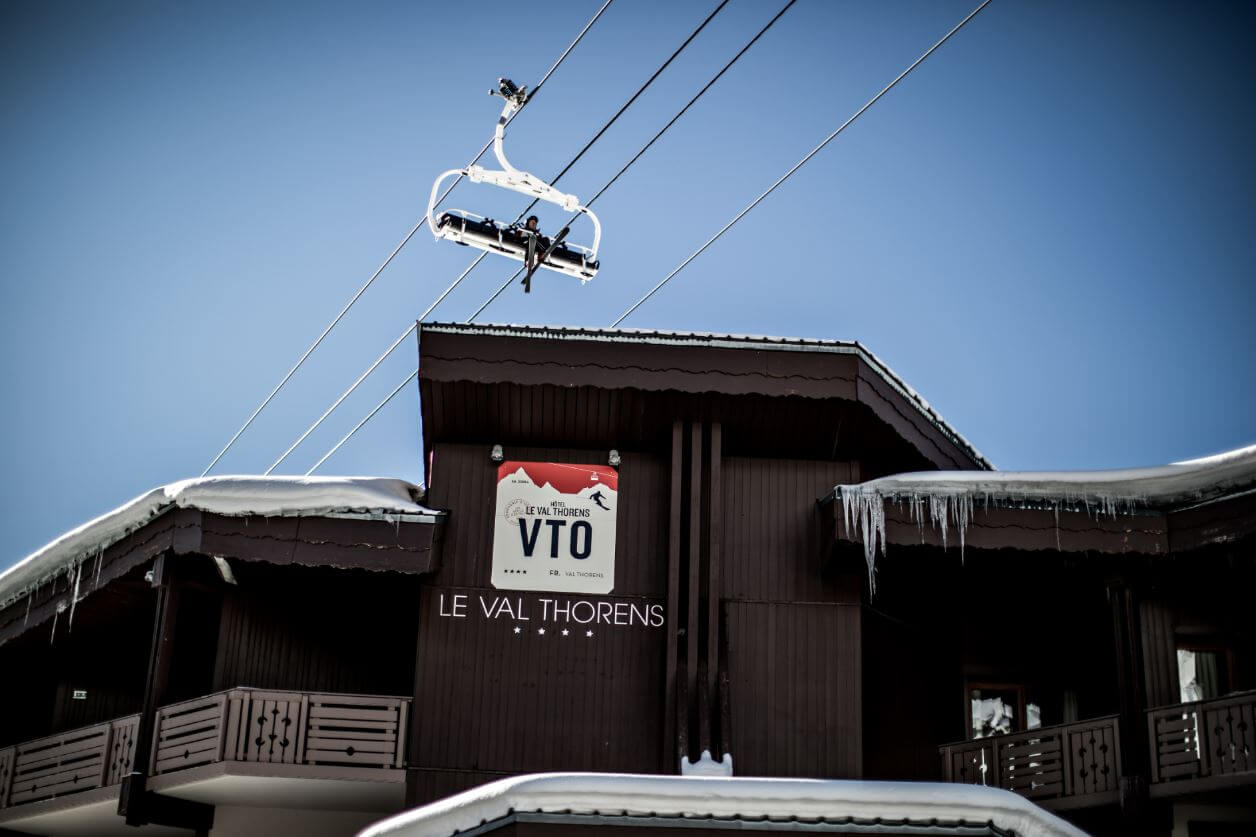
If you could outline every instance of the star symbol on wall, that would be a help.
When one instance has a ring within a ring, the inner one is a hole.
[[[517,635],[521,633],[521,628],[517,626],[515,626],[513,630],[513,633]]]
[[[542,627],[543,628],[538,628],[537,632],[539,635],[543,635],[546,633],[546,629]]]
[[[569,631],[569,630],[564,628],[561,632],[562,636],[568,636],[570,632]]]
[[[586,633],[586,637],[592,637],[595,633],[591,630],[587,630]]]

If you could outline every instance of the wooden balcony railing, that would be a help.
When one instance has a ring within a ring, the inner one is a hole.
[[[1160,791],[1175,791],[1173,785],[1200,779],[1241,779],[1240,774],[1251,774],[1250,779],[1256,782],[1256,690],[1216,699],[1176,705],[1149,710],[1147,714],[1152,758],[1152,783],[1161,785]]]
[[[161,708],[157,713],[152,772],[157,775],[222,761],[385,768],[403,768],[409,698],[271,691],[240,688]]]
[[[90,790],[119,783],[130,770],[133,761],[138,714],[112,721],[18,744],[0,751],[0,807],[12,806]]]
[[[1067,807],[1104,804],[1116,800],[1119,790],[1120,763],[1119,752],[1119,727],[1116,715],[1102,718],[967,741],[940,747],[945,781],[983,785],[1011,790],[1041,803],[1056,802],[1048,807]]]

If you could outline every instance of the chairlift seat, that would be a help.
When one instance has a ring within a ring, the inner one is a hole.
[[[441,212],[435,224],[439,237],[467,246],[498,253],[521,262],[526,259],[530,234],[518,226],[502,224],[491,219],[483,218],[458,210]],[[578,248],[559,242],[541,266],[586,281],[595,276],[599,266],[597,260],[590,260]],[[538,253],[543,252],[551,239],[543,237],[537,248]]]

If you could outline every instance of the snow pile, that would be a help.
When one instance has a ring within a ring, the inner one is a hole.
[[[97,558],[97,572],[104,550],[171,508],[190,508],[226,516],[350,516],[389,521],[434,522],[438,513],[416,503],[422,489],[403,480],[365,477],[288,477],[222,476],[179,481],[150,491],[109,512],[70,531],[30,555],[0,575],[0,609],[64,573],[73,582],[77,602],[83,563],[90,558]]]
[[[1016,506],[1051,509],[1057,518],[1062,510],[1084,510],[1092,516],[1130,514],[1146,509],[1178,507],[1209,500],[1256,485],[1256,444],[1214,456],[1156,467],[1117,470],[1040,472],[939,471],[899,474],[853,485],[838,485],[834,497],[842,502],[846,531],[861,536],[871,582],[879,540],[881,552],[885,551],[885,509],[888,502],[908,510],[912,520],[922,527],[926,520],[939,531],[945,548],[950,526],[956,530],[962,555],[967,527],[978,504],[983,508]]]
[[[733,776],[732,755],[726,752],[720,760],[716,761],[709,750],[704,749],[696,762],[689,759],[688,755],[682,755],[680,762],[680,770],[682,776]]]
[[[944,783],[715,777],[580,773],[554,773],[519,776],[496,781],[381,821],[361,832],[359,837],[448,837],[515,814],[537,812],[570,815],[586,815],[796,822],[885,821],[937,826],[941,823],[994,824],[997,828],[1026,837],[1084,837],[1083,831],[1011,791],[979,786]]]

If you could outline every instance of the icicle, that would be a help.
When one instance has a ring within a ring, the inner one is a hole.
[[[917,523],[920,543],[924,545],[924,512],[923,501],[918,493],[912,493],[908,499],[910,509],[913,521]]]
[[[76,567],[73,591],[71,597],[71,603],[67,630],[72,631],[73,620],[79,595],[81,576],[82,562],[79,562]]]
[[[28,603],[24,620],[24,628],[29,621],[30,612],[33,601],[34,595],[33,593],[28,593],[27,597],[28,599]]]
[[[972,507],[972,496],[966,493],[955,498],[955,522],[959,537],[961,553],[961,564],[964,563],[965,554],[966,532],[971,517]]]
[[[880,538],[883,552],[885,547],[885,521],[884,498],[875,494],[866,494],[855,487],[844,486],[840,492],[847,535],[850,536],[857,532],[861,535],[863,541],[864,555],[869,575],[870,591],[875,591],[875,562],[877,539]]]
[[[1061,542],[1059,523],[1059,502],[1057,501],[1053,503],[1055,527],[1055,535],[1057,546],[1057,551],[1062,551]]]
[[[54,614],[54,619],[52,625],[50,636],[50,645],[54,643],[57,624],[60,614],[65,611],[67,606],[64,601],[62,601],[57,603]]]
[[[947,546],[948,522],[947,518],[948,504],[948,497],[932,494],[929,497],[930,516],[932,523],[940,529],[943,549],[945,550]]]
[[[100,575],[102,566],[104,549],[100,549],[97,553],[96,560],[96,565],[94,583],[94,588],[98,590],[100,582]]]

